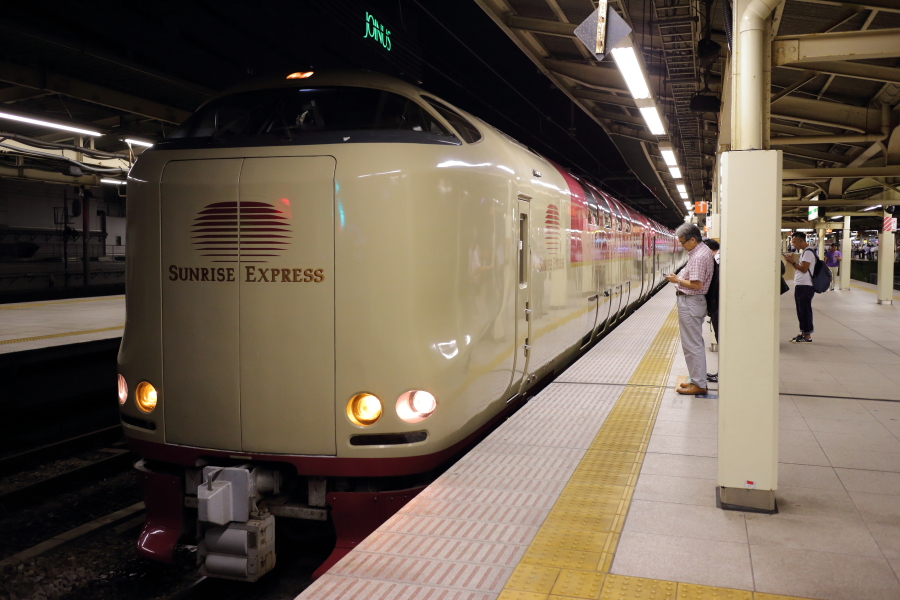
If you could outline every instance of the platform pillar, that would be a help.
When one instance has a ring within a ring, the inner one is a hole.
[[[894,250],[895,246],[894,235],[892,231],[882,231],[879,235],[878,260],[877,269],[878,278],[877,291],[877,300],[878,304],[892,304],[893,296],[894,268]],[[892,216],[886,212],[882,215],[887,218]]]
[[[778,467],[778,386],[779,378],[781,203],[782,152],[775,150],[727,151],[721,155],[722,191],[722,252],[720,278],[720,384],[718,406],[718,492],[720,508],[769,512],[775,509]]]
[[[852,250],[850,224],[850,215],[844,215],[844,226],[841,247],[841,256],[839,276],[840,283],[839,290],[850,290],[850,280],[852,261]]]

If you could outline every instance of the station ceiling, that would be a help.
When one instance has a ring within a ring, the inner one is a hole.
[[[39,118],[50,117],[101,128],[109,134],[95,140],[97,150],[126,153],[125,137],[153,140],[162,138],[209,97],[252,77],[307,68],[364,68],[383,72],[409,80],[478,116],[556,162],[618,195],[645,213],[671,226],[681,221],[681,216],[663,203],[631,170],[607,135],[539,72],[474,2],[440,2],[433,0],[391,0],[267,1],[249,10],[246,1],[161,0],[152,4],[90,1],[77,11],[61,11],[58,2],[38,0],[10,5],[0,26],[0,100],[5,110]],[[374,14],[393,31],[390,52],[363,38],[366,12]],[[5,120],[0,130],[54,142],[70,142],[72,135]]]

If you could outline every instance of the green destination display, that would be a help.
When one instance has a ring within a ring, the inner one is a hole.
[[[385,28],[383,24],[379,23],[372,13],[366,12],[365,32],[364,39],[371,38],[379,42],[382,47],[389,51],[391,50],[391,32]]]

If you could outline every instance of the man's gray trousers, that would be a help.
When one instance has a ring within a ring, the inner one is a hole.
[[[707,303],[704,295],[687,295],[677,294],[677,300],[679,323],[682,346],[691,380],[694,384],[703,389],[707,389],[707,381],[706,358],[702,328],[707,312]]]

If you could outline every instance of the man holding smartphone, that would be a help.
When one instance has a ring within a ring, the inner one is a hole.
[[[807,243],[805,233],[797,231],[792,236],[792,245],[800,251],[800,258],[797,262],[791,254],[785,254],[785,260],[795,268],[794,280],[795,284],[795,302],[800,330],[800,334],[789,341],[793,343],[812,343],[811,335],[813,331],[813,315],[811,303],[815,293],[812,280],[812,274],[815,264],[818,259]]]
[[[686,265],[679,275],[671,274],[665,276],[667,280],[676,285],[676,294],[682,346],[691,379],[688,383],[681,384],[676,390],[679,394],[694,395],[707,393],[707,381],[706,358],[702,329],[703,323],[707,314],[707,305],[705,295],[709,289],[714,270],[714,257],[712,252],[702,241],[702,234],[696,225],[685,223],[677,228],[675,234],[679,242],[688,252],[689,257]]]

